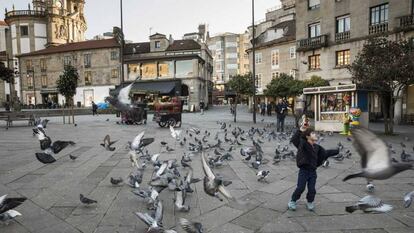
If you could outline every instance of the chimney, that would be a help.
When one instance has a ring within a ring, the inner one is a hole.
[[[173,44],[174,40],[171,34],[169,36],[169,43],[170,45]]]

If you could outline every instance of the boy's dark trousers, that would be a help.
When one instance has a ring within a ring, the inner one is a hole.
[[[308,190],[306,198],[308,202],[313,202],[316,194],[316,190],[315,188],[317,176],[316,170],[300,168],[298,176],[298,180],[296,189],[292,195],[292,196],[291,200],[297,202],[295,201],[299,200],[301,195],[304,191],[307,185]]]

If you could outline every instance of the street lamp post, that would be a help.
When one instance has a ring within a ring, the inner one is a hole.
[[[121,84],[125,83],[124,82],[124,60],[123,53],[125,41],[124,40],[123,23],[123,0],[120,0],[120,8],[121,26],[122,39],[121,42],[120,56],[121,66]]]
[[[255,81],[256,83],[255,70],[255,61],[256,63],[255,56],[255,32],[254,13],[254,8],[255,10],[254,4],[254,0],[252,0],[252,55],[253,59],[252,60],[253,64],[252,69],[252,74],[253,96],[253,123],[256,123],[256,88]]]

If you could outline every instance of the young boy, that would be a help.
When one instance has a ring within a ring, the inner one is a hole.
[[[310,128],[308,124],[302,124],[299,130],[295,133],[291,139],[291,141],[298,150],[296,159],[297,165],[299,169],[298,180],[296,189],[292,195],[291,200],[288,204],[289,210],[296,210],[296,201],[299,200],[301,195],[304,191],[307,184],[308,192],[306,197],[307,201],[307,209],[312,212],[315,208],[313,202],[316,194],[316,190],[315,188],[317,176],[316,170],[327,158],[335,155],[340,152],[337,150],[330,150],[326,151],[323,147],[317,144],[316,143],[318,139],[317,135],[312,128]]]

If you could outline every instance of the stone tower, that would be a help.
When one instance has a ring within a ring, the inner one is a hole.
[[[87,26],[86,21],[84,15],[84,8],[85,0],[47,0],[48,24],[47,32],[48,36],[48,42],[47,46],[52,46],[62,44],[75,42],[84,41],[85,35],[84,37]]]

